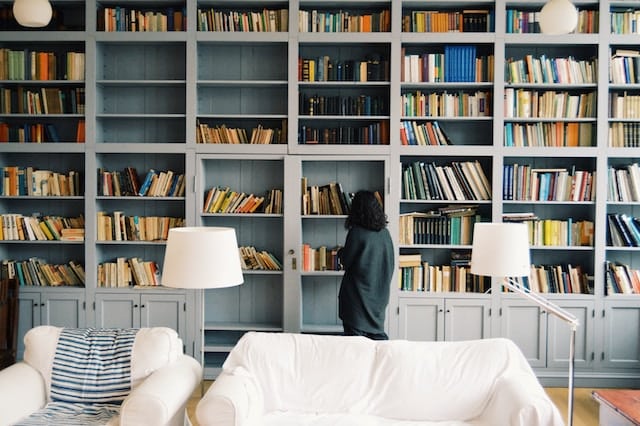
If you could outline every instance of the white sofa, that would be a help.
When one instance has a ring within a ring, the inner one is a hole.
[[[196,418],[201,426],[391,426],[433,425],[444,426],[476,425],[497,426],[559,426],[564,424],[560,413],[544,391],[518,347],[509,340],[500,338],[457,342],[411,342],[403,340],[374,341],[361,337],[353,337],[251,332],[243,336],[228,356],[222,372],[196,407]]]
[[[45,424],[96,424],[142,426],[179,426],[190,424],[186,411],[186,404],[202,379],[202,367],[195,359],[183,354],[183,343],[174,330],[164,327],[140,328],[135,334],[130,352],[132,358],[125,364],[130,366],[130,390],[114,416],[106,419],[104,413],[95,409],[100,415],[99,421],[91,417],[90,421],[78,420],[84,418],[79,414],[68,420],[61,420],[57,416],[55,422]],[[31,424],[32,420],[26,418],[38,410],[52,406],[52,378],[55,373],[54,358],[62,328],[50,326],[39,326],[28,331],[24,337],[25,347],[24,360],[0,371],[0,426],[11,425],[17,422]],[[109,364],[104,369],[112,368]]]

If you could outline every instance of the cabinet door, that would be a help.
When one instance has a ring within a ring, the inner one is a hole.
[[[537,306],[526,300],[508,299],[503,299],[501,310],[501,336],[513,340],[519,347],[522,351],[532,367],[546,367],[546,314]]]
[[[18,338],[17,359],[19,360],[23,359],[24,351],[24,336],[28,330],[40,324],[41,309],[40,308],[40,293],[34,293],[20,292],[18,301],[19,305]]]
[[[627,301],[605,301],[604,322],[604,351],[602,358],[604,366],[609,367],[631,369],[636,369],[640,368],[640,306],[637,301]]]
[[[443,299],[399,298],[399,338],[415,341],[435,341],[442,340],[444,333],[444,303]]]
[[[566,310],[578,318],[579,324],[576,330],[575,345],[575,362],[574,366],[577,368],[590,368],[593,363],[593,355],[594,351],[593,340],[593,326],[594,304],[592,301],[568,301],[562,303],[562,308]],[[571,327],[565,322],[553,315],[548,313],[547,326],[547,367],[568,368],[570,345],[570,341]]]
[[[70,292],[50,291],[42,294],[41,315],[41,324],[63,327],[77,328],[85,325],[84,315],[85,309],[85,298],[84,293],[76,292]]]
[[[490,300],[478,299],[447,299],[445,303],[445,340],[450,341],[456,341],[478,339],[486,338],[490,336],[490,308],[491,304]]]
[[[181,338],[186,342],[186,298],[184,295],[172,294],[142,294],[140,297],[140,323],[142,327],[162,326],[171,328],[177,331]]]
[[[98,293],[95,300],[96,318],[96,326],[103,328],[140,328],[140,295],[129,293]]]

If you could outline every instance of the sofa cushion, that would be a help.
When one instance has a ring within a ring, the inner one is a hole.
[[[492,394],[496,380],[510,367],[511,351],[518,350],[513,343],[505,339],[486,339],[455,342],[422,342],[394,341],[380,342],[376,348],[376,362],[373,374],[369,380],[369,385],[378,391],[371,395],[366,412],[383,417],[405,420],[438,421],[455,421],[466,422],[480,415]]]
[[[261,333],[249,332],[243,336],[228,357],[224,364],[224,370],[233,374],[234,371],[249,371],[264,388],[264,410],[268,412],[281,410],[288,411],[337,413],[352,412],[359,412],[371,389],[370,382],[376,357],[373,341],[360,336],[336,338],[332,336],[309,335],[282,333]]]

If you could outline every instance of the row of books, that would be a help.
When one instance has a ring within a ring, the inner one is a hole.
[[[288,9],[269,9],[238,11],[212,9],[198,9],[198,22],[197,20],[198,31],[237,32],[284,32],[288,31]]]
[[[199,121],[197,122],[196,137],[196,143],[211,144],[283,144],[287,143],[287,120],[282,120],[280,128],[273,128],[265,127],[260,124],[250,130],[250,137],[246,129],[229,127],[225,124],[213,126]]]
[[[521,10],[508,8],[506,11],[506,33],[516,33],[520,34],[527,33],[540,33],[540,10]],[[594,34],[599,32],[599,10],[582,9],[578,11],[578,22],[574,31],[576,33],[589,33]]]
[[[186,8],[177,8],[169,7],[159,10],[151,10],[147,9],[143,10],[121,6],[113,7],[99,7],[97,11],[97,27],[98,31],[112,32],[153,32],[184,31],[186,28]]]
[[[617,49],[611,57],[609,65],[609,78],[611,83],[616,84],[627,84],[640,83],[640,50],[626,49]]]
[[[341,248],[337,246],[332,248],[325,246],[312,247],[310,244],[304,243],[301,250],[302,256],[302,272],[321,271],[338,271],[344,269],[338,259],[338,250]]]
[[[73,133],[73,127],[65,128],[67,134],[59,134],[57,126],[52,123],[23,123],[17,124],[4,122],[0,122],[0,143],[44,143],[49,142],[53,143],[64,142],[72,142],[83,143],[85,138],[85,124],[84,120],[79,120]]]
[[[434,10],[416,10],[403,14],[402,25],[402,32],[492,32],[494,28],[495,18],[493,10],[467,9],[465,10],[452,11]]]
[[[594,146],[594,123],[590,122],[570,122],[559,121],[555,122],[542,122],[528,123],[506,122],[504,126],[504,146],[511,147],[565,147]]]
[[[354,193],[345,192],[340,182],[332,182],[321,185],[309,185],[307,177],[301,178],[301,191],[302,195],[301,204],[301,213],[304,215],[345,215],[349,214]]]
[[[592,247],[594,243],[594,225],[593,221],[585,220],[575,220],[570,217],[562,220],[554,219],[539,219],[534,213],[528,212],[523,213],[507,213],[503,214],[503,221],[508,222],[521,222],[527,224],[529,239],[529,244],[533,246],[587,246]]]
[[[134,167],[126,167],[123,171],[116,170],[112,171],[108,171],[103,168],[98,168],[98,194],[104,196],[135,196],[158,197],[180,197],[184,196],[185,188],[185,178],[183,173],[177,173],[172,170],[160,171],[153,169],[149,169],[142,181]]]
[[[399,267],[399,282],[398,288],[402,291],[480,293],[484,293],[488,291],[491,285],[490,278],[476,275],[470,272],[470,252],[466,253],[453,252],[450,264],[435,265],[423,260],[421,254],[402,254],[398,255]]]
[[[447,91],[441,92],[424,93],[420,91],[405,93],[401,95],[402,117],[421,117],[425,116],[434,117],[488,117],[492,116],[492,93],[489,91],[482,91],[466,92],[461,90],[453,93]]]
[[[527,54],[521,59],[507,58],[505,66],[505,81],[510,84],[532,83],[539,84],[596,84],[598,77],[598,62],[596,58],[588,59],[577,59],[572,56],[551,58],[544,54],[536,58],[531,54]]]
[[[166,241],[170,228],[185,226],[185,219],[177,217],[147,216],[127,216],[121,211],[115,211],[110,214],[100,210],[96,215],[97,217],[97,241]]]
[[[33,50],[27,48],[20,50],[12,50],[8,48],[0,48],[0,80],[85,80],[85,53],[72,51],[64,52],[57,52]]]
[[[625,8],[615,8],[611,7],[609,18],[611,31],[612,34],[640,34],[640,9],[623,7]]]
[[[82,215],[77,217],[47,216],[41,216],[34,214],[30,216],[26,216],[18,213],[6,213],[0,215],[1,226],[0,229],[0,240],[27,241],[84,241],[84,219]]]
[[[300,10],[298,13],[298,32],[310,32],[387,32],[391,31],[391,12],[387,9],[378,12],[366,13],[345,10],[333,11],[324,11],[314,9],[310,10]]]
[[[282,271],[282,263],[271,253],[265,250],[258,251],[254,246],[244,246],[239,248],[239,250],[241,261],[241,266],[243,270],[259,270]]]
[[[228,187],[218,186],[210,188],[207,192],[203,207],[203,213],[231,213],[235,214],[246,213],[255,213],[278,214],[282,214],[282,190],[278,189],[268,190],[264,196],[232,190]]]
[[[634,95],[630,94],[626,91],[622,92],[611,92],[609,95],[609,117],[615,119],[640,119],[640,95]]]
[[[403,166],[402,179],[402,198],[410,200],[491,200],[491,185],[478,160],[473,161],[455,161],[447,165],[439,165],[434,162],[417,161]]]
[[[446,45],[443,53],[432,52],[417,54],[406,54],[406,48],[402,46],[401,53],[402,60],[401,67],[401,82],[490,82],[494,80],[493,72],[495,63],[493,54],[477,56],[475,46],[456,46]]]
[[[402,120],[400,128],[400,140],[402,145],[420,145],[424,146],[431,145],[452,145],[451,141],[447,135],[443,130],[437,121],[429,121],[421,123],[411,120]]]
[[[70,88],[43,87],[39,89],[26,89],[21,86],[0,88],[0,113],[5,114],[84,114],[85,110],[85,91],[84,87]]]
[[[316,58],[298,58],[298,81],[307,82],[336,81],[352,81],[356,82],[379,81],[389,81],[389,61],[376,54],[368,55],[362,60],[338,60],[332,59],[327,55],[323,55]]]
[[[618,262],[605,261],[605,289],[606,295],[619,294],[640,294],[640,269],[633,268],[630,265]]]
[[[552,91],[542,91],[523,89],[517,89],[510,87],[505,88],[504,107],[505,118],[561,118],[565,119],[578,118],[591,118],[595,117],[596,109],[596,92],[573,94],[566,91],[562,92]]]
[[[310,95],[303,93],[299,93],[299,110],[301,115],[316,116],[332,115],[333,116],[381,116],[389,114],[388,107],[388,103],[384,96],[373,96],[364,94],[352,96],[337,95],[333,96],[316,95]]]
[[[607,245],[615,247],[640,247],[640,218],[629,215],[625,213],[609,213],[607,216],[607,227],[608,231],[607,236]]]
[[[517,277],[516,279],[523,288],[535,293],[586,294],[592,293],[589,278],[582,265],[562,264],[536,265],[532,264],[529,277]]]
[[[608,135],[609,147],[640,147],[640,122],[614,122],[609,124]]]
[[[481,217],[476,212],[476,206],[457,206],[461,211],[449,211],[433,210],[426,212],[413,212],[400,214],[399,223],[399,244],[404,245],[428,244],[449,245],[471,245],[473,238],[473,230],[475,223],[482,221]]]
[[[388,119],[360,126],[320,127],[304,125],[300,126],[298,139],[300,144],[353,144],[376,145],[388,145],[390,140],[389,127]]]
[[[591,172],[582,170],[560,168],[535,168],[530,165],[514,163],[503,165],[503,200],[534,201],[595,201],[596,171]]]
[[[623,166],[608,166],[608,192],[607,201],[633,202],[640,201],[640,167],[637,161]]]
[[[17,279],[20,286],[84,286],[85,282],[85,272],[83,266],[79,263],[75,261],[70,261],[66,264],[52,264],[41,258],[36,257],[32,257],[26,260],[18,261],[6,259],[2,261],[4,270],[6,263],[7,275],[9,279]]]
[[[115,261],[100,263],[97,268],[97,286],[104,288],[120,288],[134,286],[141,286],[146,287],[159,285],[159,268],[155,261],[145,261],[139,258],[133,257],[132,258],[118,257]]]
[[[3,177],[0,181],[0,194],[4,196],[79,196],[83,194],[80,172],[75,171],[69,171],[65,174],[51,171],[37,169],[31,166],[24,167],[20,166],[4,166],[2,169]]]

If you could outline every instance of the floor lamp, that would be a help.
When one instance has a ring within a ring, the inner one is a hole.
[[[170,229],[166,245],[161,284],[167,287],[186,289],[198,289],[202,290],[201,299],[201,345],[204,345],[205,315],[205,289],[221,288],[239,285],[243,283],[243,276],[235,229],[224,227],[181,227]],[[204,347],[201,347],[200,360],[204,372]],[[200,390],[204,391],[204,379]]]
[[[575,340],[576,332],[579,322],[575,316],[558,306],[526,288],[513,277],[528,277],[530,273],[530,259],[528,229],[525,223],[476,223],[474,229],[470,272],[477,275],[496,277],[503,279],[503,286],[524,297],[567,323],[571,329],[569,347],[568,409],[567,407],[568,426],[572,426],[573,421],[574,372],[575,356]]]

